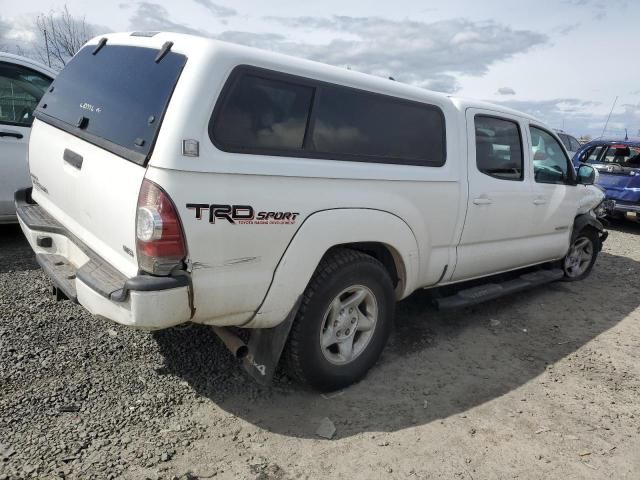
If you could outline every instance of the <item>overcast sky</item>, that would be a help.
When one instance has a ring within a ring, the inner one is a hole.
[[[537,116],[551,125],[577,135],[600,136],[615,97],[619,97],[606,136],[624,136],[624,127],[628,128],[630,136],[640,136],[640,64],[635,57],[639,37],[640,1],[636,0],[456,0],[438,1],[396,0],[384,2],[329,0],[302,3],[298,0],[215,0],[150,1],[40,0],[0,0],[0,44],[7,50],[32,39],[33,20],[37,14],[61,8],[65,3],[74,16],[85,16],[87,22],[96,26],[97,32],[137,30],[163,30],[197,34],[274,50],[382,76],[393,76],[396,80],[458,95],[504,103]]]

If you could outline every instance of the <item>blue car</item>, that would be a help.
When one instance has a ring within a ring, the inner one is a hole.
[[[587,143],[581,147],[572,159],[576,168],[583,162],[591,165],[599,171],[598,185],[605,190],[606,196],[603,206],[608,216],[616,218],[624,218],[628,212],[635,215],[636,219],[640,219],[640,141],[598,140]]]

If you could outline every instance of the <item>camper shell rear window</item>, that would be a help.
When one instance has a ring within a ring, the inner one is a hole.
[[[186,56],[169,51],[162,56],[160,50],[133,46],[111,45],[107,43],[100,48],[95,45],[89,45],[80,50],[61,72],[42,99],[36,111],[36,118],[68,132],[137,164],[145,165],[151,153],[165,112],[176,84],[186,62]]]

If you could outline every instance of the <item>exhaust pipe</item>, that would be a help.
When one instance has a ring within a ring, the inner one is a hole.
[[[214,332],[222,341],[226,347],[233,355],[233,356],[239,360],[243,359],[249,354],[249,349],[243,340],[226,328],[213,326],[212,328]]]

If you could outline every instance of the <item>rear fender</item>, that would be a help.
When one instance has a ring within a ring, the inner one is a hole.
[[[272,282],[263,302],[252,319],[243,327],[252,328],[271,328],[285,319],[305,289],[324,254],[331,248],[338,245],[365,242],[379,242],[390,248],[399,267],[398,272],[401,277],[401,285],[396,294],[399,299],[405,297],[417,288],[419,269],[419,258],[417,241],[410,227],[398,216],[384,211],[368,209],[336,209],[317,212],[306,218],[289,244],[276,268]]]

